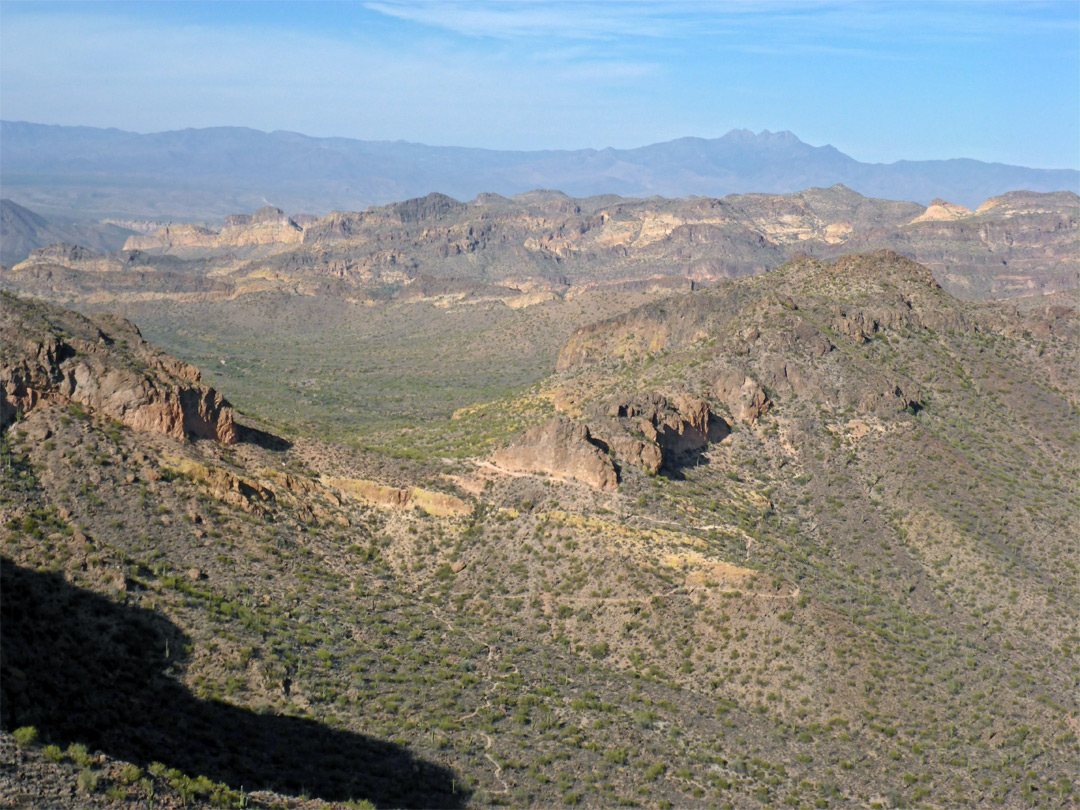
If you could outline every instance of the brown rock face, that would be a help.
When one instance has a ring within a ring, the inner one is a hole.
[[[653,474],[658,473],[663,465],[663,455],[659,446],[652,442],[642,441],[622,432],[617,432],[609,439],[608,444],[612,451],[621,462],[637,466]]]
[[[494,464],[507,470],[547,474],[559,479],[572,479],[601,490],[611,490],[617,488],[618,480],[612,460],[592,442],[588,428],[563,417],[558,417],[545,424],[528,430],[509,446],[496,451],[492,458]]]
[[[655,475],[664,466],[676,463],[680,457],[702,451],[709,443],[723,439],[730,431],[728,424],[712,414],[708,403],[703,399],[688,393],[678,393],[667,396],[653,392],[609,403],[603,411],[596,413],[594,430],[621,462],[638,466]]]
[[[701,450],[711,441],[727,434],[726,423],[722,425],[711,413],[708,404],[701,398],[685,393],[675,395],[670,399],[653,391],[631,401],[617,404],[611,410],[612,415],[622,419],[629,419],[636,425],[648,440],[658,446],[665,457]]]
[[[190,435],[232,444],[238,437],[232,409],[220,394],[200,382],[199,370],[145,343],[134,324],[109,315],[91,319],[58,307],[27,301],[5,294],[0,305],[0,337],[3,343],[0,367],[0,421],[5,425],[14,420],[19,412],[26,413],[46,402],[76,402],[92,413],[112,418],[133,429],[158,432],[178,438]]]
[[[718,378],[715,389],[717,397],[730,409],[732,415],[736,420],[746,423],[753,423],[771,407],[771,401],[758,383],[740,371],[733,370],[725,373]]]

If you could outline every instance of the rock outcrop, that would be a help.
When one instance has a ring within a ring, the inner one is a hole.
[[[528,430],[507,447],[497,450],[491,459],[494,465],[509,471],[547,474],[559,480],[575,480],[602,491],[615,489],[619,482],[613,462],[593,441],[589,430],[586,426],[563,417],[558,417],[546,423]]]
[[[176,248],[197,248],[210,249],[278,244],[283,245],[301,243],[305,230],[282,211],[272,206],[264,206],[251,215],[238,214],[226,216],[221,232],[217,232],[201,226],[185,224],[166,226],[151,234],[130,236],[124,245],[124,250],[166,251]]]
[[[201,226],[184,224],[165,226],[153,234],[130,236],[123,246],[123,250],[165,250],[177,247],[211,247],[215,246],[217,235],[214,231]]]
[[[670,399],[655,392],[651,392],[631,401],[615,406],[614,416],[632,420],[648,440],[658,446],[665,455],[670,456],[697,451],[705,447],[709,441],[726,435],[726,424],[721,427],[719,420],[713,416],[706,401],[698,397],[684,393],[676,394]]]
[[[68,310],[3,294],[0,310],[0,337],[3,343],[0,367],[0,422],[5,425],[46,403],[75,403],[91,413],[116,420],[133,429],[151,431],[179,438],[190,436],[231,444],[237,442],[238,434],[231,405],[217,392],[201,383],[199,370],[149,345],[132,323],[114,316],[99,316],[91,319]]]
[[[770,409],[772,403],[763,388],[754,380],[741,371],[732,370],[722,374],[716,381],[715,393],[722,403],[727,406],[735,420],[745,423],[753,423]]]
[[[222,230],[217,239],[217,246],[233,245],[237,246],[260,245],[279,243],[297,243],[301,241],[304,229],[279,209],[272,206],[266,206],[259,209],[252,215],[233,215],[226,217]]]
[[[447,494],[414,487],[406,489],[394,487],[363,479],[331,477],[326,477],[321,481],[325,486],[350,498],[394,509],[416,508],[436,517],[461,517],[472,513],[472,507],[461,499]]]
[[[665,396],[655,391],[626,398],[618,398],[599,409],[590,425],[597,436],[597,441],[604,443],[621,463],[637,466],[653,474],[658,473],[664,466],[675,467],[684,456],[702,452],[711,442],[721,441],[730,431],[728,424],[714,414],[704,399],[685,392]]]
[[[963,206],[952,204],[940,199],[934,199],[926,210],[919,216],[913,219],[910,224],[914,224],[922,222],[958,220],[971,215],[971,211]]]
[[[188,476],[204,487],[209,495],[221,501],[251,513],[265,514],[276,501],[273,491],[255,481],[245,478],[220,468],[206,465],[187,458],[167,458],[169,468]]]

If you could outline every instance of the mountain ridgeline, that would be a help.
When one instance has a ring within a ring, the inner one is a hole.
[[[782,195],[733,195],[720,199],[627,199],[611,195],[578,199],[553,191],[533,191],[510,198],[486,193],[467,203],[439,194],[351,213],[334,212],[325,217],[291,216],[266,205],[251,215],[228,215],[217,229],[183,223],[129,236],[120,251],[102,254],[68,246],[39,248],[4,277],[6,288],[72,304],[92,296],[99,303],[157,296],[189,300],[223,299],[272,291],[343,296],[353,300],[420,299],[448,296],[501,299],[519,306],[599,288],[652,287],[678,289],[764,272],[801,253],[824,258],[879,249],[893,249],[929,266],[941,284],[958,296],[976,300],[1049,294],[1077,288],[1080,198],[1070,192],[1047,193],[1013,192],[986,200],[975,211],[938,199],[928,206],[865,197],[841,185]]]
[[[510,196],[538,187],[554,188],[576,197],[615,193],[623,196],[718,197],[740,192],[789,193],[810,187],[843,184],[867,196],[927,203],[938,197],[973,208],[993,196],[1020,189],[1039,192],[1080,190],[1080,173],[1074,170],[1044,170],[964,159],[865,164],[829,146],[810,146],[789,132],[733,130],[720,138],[683,138],[633,149],[506,151],[339,138],[313,138],[298,133],[221,127],[141,134],[116,130],[3,121],[0,125],[0,162],[5,195],[47,215],[202,221],[257,208],[268,201],[287,210],[326,214],[332,209],[355,210],[438,191],[465,200],[488,191]]]

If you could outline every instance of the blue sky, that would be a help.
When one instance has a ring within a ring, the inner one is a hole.
[[[625,0],[546,2],[528,0],[327,2],[4,2],[0,6],[0,118],[72,125],[111,126],[140,132],[229,125],[337,136],[509,149],[633,147],[684,136],[716,137],[734,128],[790,130],[810,144],[829,144],[863,161],[965,157],[1048,168],[1080,168],[1080,2],[950,0],[865,2],[713,0]]]

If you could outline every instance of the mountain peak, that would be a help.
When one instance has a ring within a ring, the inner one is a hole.
[[[795,134],[788,130],[775,132],[765,129],[756,134],[752,130],[744,129],[732,129],[718,140],[739,143],[750,143],[762,145],[772,144],[789,145],[804,144]]]

